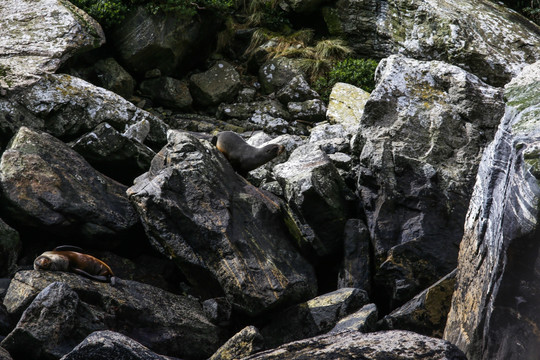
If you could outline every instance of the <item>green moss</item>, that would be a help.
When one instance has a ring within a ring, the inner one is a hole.
[[[537,83],[533,82],[527,85],[511,87],[505,90],[505,97],[507,100],[507,104],[515,108],[519,111],[522,111],[527,108],[540,103],[540,93]]]
[[[323,7],[322,11],[323,17],[329,32],[333,36],[340,36],[343,32],[342,27],[342,23],[337,9],[330,7]]]

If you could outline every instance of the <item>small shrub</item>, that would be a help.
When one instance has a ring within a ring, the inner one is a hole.
[[[129,7],[121,0],[70,0],[73,4],[83,10],[100,23],[103,27],[107,28],[122,21],[129,10]]]
[[[334,64],[326,76],[322,76],[315,81],[313,85],[314,89],[318,92],[325,101],[328,101],[332,88],[336,83],[341,82],[347,83],[358,87],[368,92],[373,91],[375,84],[374,75],[377,64],[376,60],[368,59],[360,59],[348,58]]]

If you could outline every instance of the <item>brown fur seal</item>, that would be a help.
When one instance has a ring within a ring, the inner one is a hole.
[[[76,273],[98,281],[109,282],[113,285],[115,284],[115,277],[110,267],[102,261],[90,255],[76,251],[68,250],[61,250],[61,249],[70,247],[59,247],[51,251],[46,251],[35,259],[34,264],[34,269],[37,270],[62,271],[67,271]]]
[[[284,151],[284,146],[277,144],[271,144],[258,148],[250,145],[241,137],[237,134],[231,131],[225,131],[219,133],[213,137],[212,142],[218,149],[226,157],[233,167],[240,175],[245,176],[250,171],[255,169],[273,159]]]

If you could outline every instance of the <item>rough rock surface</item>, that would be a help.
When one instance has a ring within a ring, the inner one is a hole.
[[[384,317],[380,322],[379,329],[396,329],[413,331],[424,335],[442,338],[447,319],[448,311],[449,313],[453,293],[454,293],[456,270],[449,274],[419,294],[402,306],[396,309]]]
[[[280,200],[271,194],[252,186],[236,174],[223,155],[207,141],[203,143],[192,136],[178,131],[169,131],[169,142],[154,159],[149,172],[138,178],[128,193],[139,212],[147,233],[153,244],[158,250],[175,261],[193,284],[203,284],[208,291],[223,291],[236,308],[243,312],[254,315],[276,306],[306,300],[315,294],[317,286],[312,267],[296,252],[281,216]]]
[[[343,260],[338,277],[338,288],[351,287],[363,289],[370,294],[372,289],[371,279],[372,271],[372,266],[369,231],[363,221],[359,219],[351,219],[346,222],[344,231]]]
[[[11,98],[13,102],[22,106],[33,115],[44,120],[45,124],[43,130],[63,140],[72,140],[81,135],[92,130],[100,123],[107,122],[121,132],[125,131],[127,126],[133,125],[142,121],[147,121],[151,126],[146,140],[149,144],[162,146],[166,141],[166,134],[167,126],[158,118],[143,110],[136,107],[117,94],[91,84],[73,76],[62,74],[44,75],[41,80]]]
[[[378,312],[377,308],[375,304],[371,303],[364,306],[357,311],[341,319],[334,327],[329,333],[336,333],[354,330],[366,333],[374,331],[376,327],[376,323],[378,316]]]
[[[356,130],[360,125],[360,121],[364,111],[365,104],[369,97],[369,93],[359,88],[349,84],[343,83],[336,83],[332,89],[329,99],[328,109],[326,114],[327,120],[331,123],[337,123],[341,124],[352,131]]]
[[[134,78],[112,57],[110,58],[102,59],[95,63],[93,70],[95,74],[96,82],[99,86],[103,87],[125,98],[129,98],[133,95],[136,84]]]
[[[22,248],[22,244],[20,240],[19,233],[14,229],[4,222],[4,220],[0,219],[0,276],[4,277],[14,272]]]
[[[540,110],[540,61],[527,68],[504,89],[507,102],[506,112],[494,140],[484,152],[465,225],[465,232],[460,249],[456,291],[453,298],[444,336],[464,351],[471,360],[482,359],[534,359],[540,352],[540,335],[538,331],[540,320],[539,226],[540,174],[540,130],[538,126]]]
[[[276,315],[271,322],[260,330],[264,338],[267,348],[273,348],[285,343],[311,337],[325,333],[332,329],[340,319],[354,312],[367,303],[368,299],[367,293],[363,290],[350,288],[343,288],[333,292],[319,296],[308,301],[288,308]]]
[[[366,334],[356,331],[325,335],[286,344],[274,349],[262,352],[243,359],[244,360],[302,360],[306,359],[315,360],[342,359],[389,360],[414,360],[423,358],[433,360],[466,360],[465,356],[458,348],[446,341],[428,337],[405,331],[391,331]]]
[[[219,61],[206,72],[195,74],[190,77],[190,88],[196,102],[203,106],[216,106],[223,102],[232,102],[238,93],[241,87],[240,76],[234,67],[226,61]]]
[[[60,359],[63,360],[109,360],[113,359],[122,360],[168,360],[170,358],[156,354],[144,346],[130,338],[118,333],[111,331],[96,331],[88,336],[85,340],[78,345],[70,352]]]
[[[282,57],[267,61],[264,65],[260,67],[259,74],[259,80],[261,84],[262,91],[268,94],[279,90],[290,82],[294,78],[299,75],[304,75],[299,68],[296,60]]]
[[[108,243],[120,234],[130,230],[138,221],[137,213],[125,195],[126,187],[94,170],[87,161],[66,145],[49,134],[38,132],[22,127],[12,141],[9,148],[3,153],[0,163],[0,183],[5,201],[13,220],[25,226],[53,232],[61,230],[74,236],[73,243],[79,243],[83,239],[100,241]]]
[[[491,87],[474,76],[457,67],[437,61],[423,62],[398,56],[392,56],[380,62],[377,72],[377,86],[366,103],[357,141],[362,145],[358,185],[376,258],[375,282],[381,291],[380,297],[389,299],[389,307],[397,307],[457,267],[458,248],[463,232],[463,224],[482,150],[492,138],[504,108],[501,89]]]
[[[0,91],[25,86],[38,80],[41,75],[56,71],[65,61],[75,54],[98,47],[105,42],[105,36],[99,24],[85,13],[77,8],[67,1],[59,0],[3,0],[0,4],[0,56]]]
[[[540,59],[540,28],[520,15],[504,6],[488,0],[480,0],[472,2],[465,0],[450,1],[422,0],[377,1],[373,0],[338,0],[334,16],[327,18],[335,32],[345,36],[358,54],[382,59],[396,52],[412,58],[424,60],[441,60],[464,68],[492,85],[501,86],[517,75],[525,65]]]
[[[187,110],[191,107],[193,100],[188,86],[187,81],[183,81],[170,77],[162,77],[145,80],[140,84],[140,89],[142,94],[149,97],[157,104],[176,110]]]
[[[285,105],[290,102],[302,102],[314,99],[319,98],[319,94],[315,90],[311,89],[308,83],[302,75],[298,75],[293,78],[275,94],[278,100]]]
[[[68,286],[78,296],[79,304],[72,315],[65,314],[71,327],[70,333],[56,334],[57,348],[67,353],[77,344],[72,341],[77,338],[81,341],[86,336],[95,331],[108,329],[119,332],[160,353],[190,359],[208,358],[218,347],[220,342],[219,329],[207,320],[198,301],[186,296],[175,295],[149,285],[133,281],[118,279],[115,287],[107,283],[99,283],[71,273],[40,271],[21,271],[16,274],[4,299],[4,305],[13,316],[22,313],[26,308],[30,309],[23,318],[26,329],[47,337],[48,328],[39,329],[41,316],[52,324],[52,328],[62,329],[63,320],[56,315],[53,304],[58,303],[61,309],[63,303],[69,299],[73,302],[74,295],[57,296],[53,297],[51,291],[38,296],[41,291],[54,282],[63,283],[62,288]],[[10,345],[19,349],[25,344],[17,343]],[[28,307],[34,299],[39,300]],[[63,292],[55,288],[59,295]]]
[[[224,344],[211,356],[209,360],[235,360],[243,358],[253,354],[263,349],[264,345],[264,341],[262,336],[257,328],[253,326],[248,326],[236,334]]]

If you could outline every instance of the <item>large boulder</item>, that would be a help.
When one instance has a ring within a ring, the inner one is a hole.
[[[102,45],[105,41],[104,33],[98,23],[85,13],[68,2],[60,0],[4,0],[0,5],[0,28],[4,29],[0,33],[0,92],[25,86],[38,80],[40,76],[56,71],[67,59],[76,54]]]
[[[360,121],[363,114],[364,108],[370,94],[358,87],[345,83],[336,83],[333,87],[329,99],[328,107],[326,115],[327,120],[331,123],[341,124],[352,131],[356,131],[360,125]]]
[[[363,221],[359,219],[351,219],[346,222],[344,230],[343,251],[343,259],[338,276],[338,288],[349,287],[359,288],[371,293],[372,287],[371,281],[372,275],[372,265],[369,231]]]
[[[45,120],[37,117],[21,105],[6,99],[7,98],[0,97],[0,148],[4,149],[9,141],[22,125],[35,129],[43,129],[45,126]]]
[[[15,272],[17,265],[17,261],[22,249],[22,243],[20,240],[19,233],[7,224],[0,218],[0,276],[5,277]]]
[[[258,329],[253,326],[247,326],[231,338],[216,351],[209,360],[235,360],[240,359],[255,353],[263,349],[264,345],[264,341]]]
[[[170,130],[168,143],[154,159],[149,172],[141,176],[128,191],[129,196],[139,212],[147,233],[154,247],[175,261],[191,282],[201,289],[218,294],[223,291],[231,303],[242,312],[255,315],[273,307],[301,301],[314,296],[317,287],[313,269],[296,251],[281,216],[281,202],[277,197],[253,186],[237,175],[226,159],[216,148],[206,141],[202,142],[189,134]]]
[[[212,43],[221,22],[207,12],[192,17],[186,16],[180,16],[175,12],[151,14],[146,6],[139,6],[130,13],[123,22],[116,26],[110,35],[110,40],[118,54],[121,61],[132,72],[142,75],[148,70],[159,69],[163,75],[169,76],[186,70],[197,65],[207,57],[211,49]]]
[[[259,79],[262,91],[267,94],[277,91],[288,84],[292,79],[299,75],[304,75],[299,66],[298,60],[282,57],[269,60],[262,65],[259,70]]]
[[[193,102],[193,99],[189,90],[187,81],[180,80],[170,77],[165,76],[146,80],[140,83],[140,89],[142,94],[149,97],[157,104],[178,110],[186,110],[190,108]]]
[[[30,355],[44,351],[52,354],[67,353],[92,332],[100,330],[110,330],[119,332],[162,354],[190,359],[208,358],[218,347],[221,342],[219,329],[207,320],[198,301],[190,297],[173,294],[152,286],[133,281],[118,279],[115,286],[105,283],[96,282],[72,273],[40,271],[21,271],[16,274],[4,299],[4,304],[12,316],[17,316],[24,312],[16,328],[3,342],[15,352],[26,354],[26,359],[35,358]]]
[[[206,72],[195,74],[190,77],[191,91],[197,103],[203,106],[216,106],[223,102],[232,102],[238,93],[241,86],[240,75],[232,65],[225,61],[219,61]]]
[[[138,108],[120,96],[112,92],[93,85],[81,79],[65,74],[53,74],[43,76],[40,81],[12,96],[10,100],[28,111],[34,116],[44,120],[43,130],[62,140],[72,140],[81,135],[92,130],[101,123],[106,122],[122,133],[128,127],[141,122],[147,122],[150,126],[148,134],[143,140],[153,146],[161,146],[165,143],[167,126],[163,121],[147,112]]]
[[[289,343],[274,349],[261,352],[243,359],[244,360],[300,360],[305,359],[316,360],[339,359],[392,360],[412,360],[416,359],[445,360],[467,360],[465,356],[458,348],[446,341],[405,331],[390,331],[365,334],[357,331],[351,331],[325,335]]]
[[[460,248],[456,290],[446,326],[444,337],[464,351],[471,360],[484,359],[534,359],[540,352],[540,275],[539,268],[540,260],[539,223],[540,185],[540,130],[538,123],[540,108],[540,61],[524,69],[519,76],[506,86],[507,109],[494,140],[485,151],[480,166],[465,225],[465,232]]]
[[[437,61],[425,62],[396,56],[381,61],[377,71],[377,85],[366,104],[357,139],[361,148],[358,186],[375,254],[375,282],[390,307],[399,306],[425,288],[456,268],[458,247],[463,233],[463,224],[482,151],[493,135],[504,108],[501,89],[491,87],[476,77],[457,67]]]
[[[464,0],[445,2],[434,0],[425,1],[421,0],[379,1],[373,0],[338,0],[334,11],[328,11],[327,21],[334,34],[344,36],[357,53],[364,56],[383,58],[396,53],[413,58],[424,60],[441,60],[464,68],[490,84],[497,86],[503,85],[519,73],[526,63],[532,63],[540,58],[540,28],[522,16],[507,8],[503,4],[485,0],[470,1]]]
[[[2,155],[0,162],[0,183],[4,199],[4,207],[8,209],[8,214],[10,218],[25,229],[33,228],[53,233],[59,230],[65,231],[64,236],[74,236],[72,241],[79,244],[83,239],[99,241],[107,243],[118,238],[119,234],[126,233],[138,223],[138,217],[134,208],[129,202],[125,193],[126,187],[107,177],[93,169],[88,162],[68,146],[49,134],[37,132],[22,126],[8,148]]]
[[[110,58],[101,59],[95,63],[92,69],[95,77],[95,83],[99,86],[103,87],[123,97],[128,99],[133,96],[136,84],[135,80],[114,58],[110,57]]]

